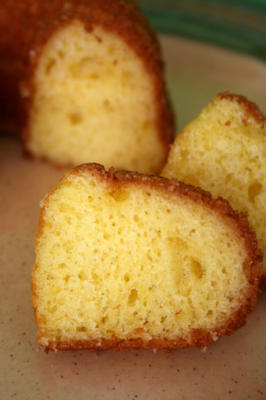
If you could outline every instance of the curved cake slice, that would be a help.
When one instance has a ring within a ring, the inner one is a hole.
[[[24,0],[18,4],[17,0],[9,0],[0,4],[0,61],[0,120],[6,124],[17,122],[16,128],[22,133],[25,148],[32,156],[48,159],[59,165],[77,165],[84,162],[100,162],[107,167],[126,168],[148,173],[159,172],[166,160],[170,143],[173,137],[173,117],[166,90],[163,74],[163,64],[158,42],[147,21],[135,3],[127,0],[96,0],[92,1],[80,0]]]
[[[126,172],[105,171],[103,167],[95,164],[86,164],[70,171],[43,201],[38,233],[36,239],[36,260],[32,281],[33,303],[37,322],[39,343],[47,350],[88,348],[93,349],[149,347],[156,348],[170,348],[206,345],[220,336],[230,334],[244,323],[247,315],[256,301],[258,283],[261,271],[261,258],[256,247],[256,241],[245,220],[233,212],[228,203],[221,199],[214,201],[209,194],[176,181],[158,177]]]
[[[237,210],[248,213],[249,221],[256,232],[258,243],[264,254],[264,268],[262,284],[266,287],[266,120],[256,105],[241,96],[224,93],[219,95],[204,109],[196,119],[186,126],[181,134],[177,137],[169,155],[168,160],[161,174],[170,178],[174,177],[186,183],[198,186],[211,192],[214,197],[221,196],[229,201],[232,206]]]

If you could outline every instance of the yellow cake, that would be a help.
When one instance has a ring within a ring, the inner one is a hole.
[[[33,303],[38,329],[38,343],[47,350],[65,349],[150,348],[158,349],[196,346],[205,346],[222,335],[230,334],[243,325],[256,300],[261,269],[261,258],[256,246],[256,240],[245,219],[234,212],[226,201],[220,199],[214,201],[208,193],[173,180],[110,169],[107,173],[101,165],[87,164],[69,171],[54,189],[43,200],[38,232],[36,239],[36,258],[32,280]]]
[[[185,127],[182,133],[178,135],[172,147],[166,164],[162,172],[163,176],[171,178],[175,177],[183,182],[201,187],[211,192],[213,196],[221,196],[228,200],[235,209],[247,213],[250,222],[257,235],[258,243],[264,254],[264,270],[262,284],[266,285],[266,125],[265,118],[255,104],[252,103],[242,96],[224,93],[217,96],[207,107],[203,109],[199,116]]]
[[[128,0],[55,0],[51,1],[43,0],[8,0],[0,3],[0,126],[6,129],[10,125],[20,133],[26,151],[34,157],[47,159],[58,165],[77,165],[84,162],[98,161],[108,167],[126,168],[149,173],[159,172],[166,160],[170,143],[173,137],[174,128],[172,111],[169,103],[163,73],[163,64],[158,41],[149,24],[136,4]]]

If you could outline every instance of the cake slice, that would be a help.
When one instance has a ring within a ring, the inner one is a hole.
[[[266,288],[266,122],[265,118],[256,105],[248,101],[245,97],[226,93],[222,93],[217,96],[208,106],[204,108],[198,117],[184,128],[183,132],[177,136],[169,154],[168,160],[162,172],[163,176],[170,178],[174,177],[188,184],[199,186],[212,193],[214,197],[221,196],[229,201],[234,209],[248,214],[249,221],[256,233],[259,247],[262,249],[264,257],[264,266],[262,282],[262,286]]]
[[[205,346],[222,335],[229,335],[245,323],[246,317],[256,301],[261,270],[261,257],[256,246],[256,240],[245,219],[234,212],[226,201],[219,199],[214,201],[208,193],[174,180],[110,169],[107,173],[101,165],[87,164],[76,168],[67,173],[52,192],[43,200],[38,232],[36,239],[36,258],[32,280],[33,304],[37,323],[39,344],[47,350],[65,349],[152,348],[156,349],[198,346]]]
[[[168,98],[164,77],[162,56],[157,38],[137,4],[129,0],[76,0],[64,1],[24,0],[18,4],[17,0],[1,1],[0,10],[0,127],[15,124],[12,129],[17,129],[22,137],[25,150],[34,157],[47,159],[58,165],[77,165],[84,162],[99,162],[107,167],[125,168],[148,173],[158,173],[165,163],[174,131],[173,115]]]

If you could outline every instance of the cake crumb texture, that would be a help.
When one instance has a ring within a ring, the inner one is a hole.
[[[259,246],[263,250],[264,260],[264,268],[262,286],[266,285],[266,160],[266,125],[264,116],[255,104],[248,101],[245,97],[226,93],[221,93],[208,106],[204,108],[198,117],[184,128],[182,132],[177,137],[172,147],[166,164],[162,172],[163,176],[171,178],[175,177],[183,182],[201,187],[211,192],[214,197],[221,196],[229,201],[235,209],[248,214],[249,221],[256,233]]]
[[[39,344],[47,350],[87,348],[91,349],[148,347],[157,348],[169,348],[207,345],[221,335],[230,334],[245,323],[246,316],[256,302],[258,281],[261,273],[261,258],[256,246],[256,241],[244,218],[235,214],[228,204],[221,199],[214,201],[207,193],[173,180],[127,172],[106,171],[99,165],[87,164],[68,172],[57,186],[43,201],[38,233],[36,239],[36,259],[32,280],[33,303],[38,329]]]
[[[34,79],[36,89],[33,109],[31,115],[31,136],[27,147],[35,156],[49,158],[60,164],[76,165],[90,160],[100,162],[108,168],[112,166],[146,172],[158,172],[165,158],[165,152],[158,133],[157,116],[153,79],[147,72],[143,63],[129,46],[118,36],[105,31],[100,27],[95,27],[89,34],[79,21],[61,29],[44,47]]]

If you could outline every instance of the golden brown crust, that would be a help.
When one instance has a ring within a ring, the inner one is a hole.
[[[259,289],[258,286],[262,271],[262,253],[258,250],[255,234],[250,228],[246,218],[243,214],[239,214],[233,210],[227,201],[221,198],[214,200],[209,193],[201,189],[180,182],[175,179],[167,180],[169,179],[151,175],[147,176],[142,174],[125,171],[117,171],[112,168],[108,171],[105,171],[104,167],[98,164],[84,164],[67,172],[63,180],[72,175],[94,175],[97,179],[105,181],[116,189],[129,184],[143,186],[146,188],[153,188],[164,194],[174,197],[180,197],[200,204],[210,210],[215,211],[223,220],[227,224],[234,229],[237,235],[243,240],[247,256],[243,265],[243,270],[247,277],[249,284],[246,295],[243,299],[241,307],[231,316],[225,324],[210,332],[201,330],[194,330],[188,340],[181,338],[170,340],[166,338],[155,338],[149,341],[144,341],[139,339],[129,340],[121,340],[117,338],[107,339],[76,341],[56,341],[48,343],[45,347],[46,351],[60,349],[77,349],[88,348],[96,350],[103,350],[109,348],[114,348],[118,350],[126,348],[146,348],[163,349],[180,348],[196,346],[203,347],[208,345],[212,341],[223,335],[230,335],[237,329],[245,324],[246,318],[256,302]],[[43,215],[46,205],[44,201],[40,219],[39,228],[36,240],[38,240],[41,234],[43,223]],[[33,294],[33,302],[37,325],[40,327],[35,307],[35,283],[33,278],[32,288]]]
[[[25,0],[21,3],[14,0],[6,0],[0,7],[0,31],[5,33],[0,39],[0,85],[1,89],[0,98],[0,119],[3,123],[11,120],[20,131],[23,126],[23,141],[26,149],[30,134],[30,122],[29,117],[34,94],[33,75],[44,45],[57,30],[76,20],[81,21],[89,32],[97,25],[122,37],[142,60],[154,83],[154,96],[157,109],[157,120],[158,130],[162,145],[165,149],[165,158],[167,155],[168,147],[173,139],[174,127],[174,120],[163,77],[163,64],[158,42],[146,19],[141,13],[138,7],[132,2],[124,0],[95,0],[91,2],[80,0]],[[22,96],[20,100],[19,88]]]
[[[231,101],[236,102],[244,109],[246,113],[250,114],[258,123],[265,123],[266,118],[262,113],[256,104],[250,101],[244,96],[235,94],[231,94],[227,92],[223,92],[223,93],[218,94],[215,100],[214,101],[220,98],[221,99],[226,99]]]
[[[138,349],[142,348],[147,349],[152,349],[159,350],[164,349],[185,348],[195,346],[204,347],[211,343],[213,339],[211,334],[205,332],[200,330],[195,330],[192,333],[192,340],[189,344],[186,340],[178,338],[175,340],[170,340],[166,338],[160,339],[153,339],[149,341],[144,341],[141,339],[120,340],[114,337],[111,339],[106,339],[78,341],[68,341],[56,342],[48,344],[45,348],[46,352],[58,350],[73,350],[88,349],[96,351],[101,350],[114,349],[118,351],[125,349]]]

